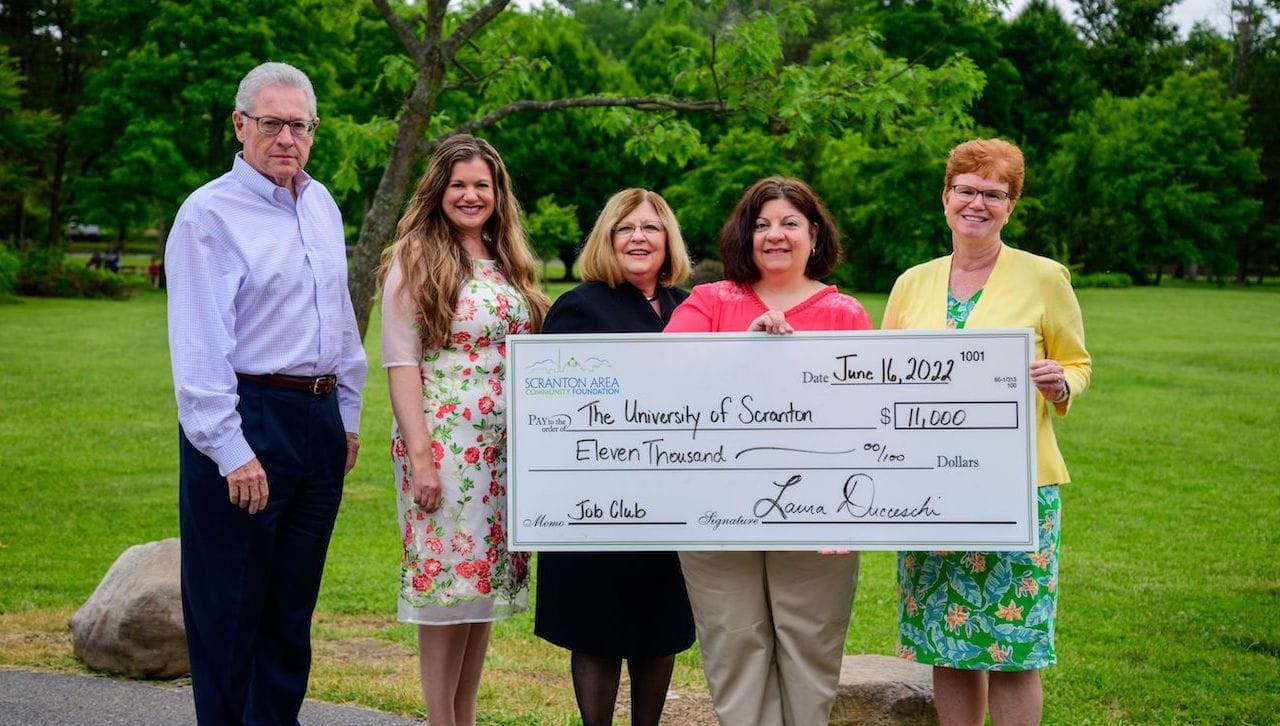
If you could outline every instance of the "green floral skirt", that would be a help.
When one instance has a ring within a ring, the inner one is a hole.
[[[1061,504],[1058,485],[1038,487],[1039,550],[1034,552],[899,552],[898,563],[899,657],[927,664],[969,670],[1023,671],[1042,668],[1057,662],[1054,643],[1057,594]]]

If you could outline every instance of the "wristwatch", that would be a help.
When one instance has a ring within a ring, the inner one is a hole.
[[[1064,376],[1062,380],[1063,390],[1061,395],[1056,399],[1052,401],[1054,404],[1062,403],[1070,399],[1070,392],[1069,385]]]

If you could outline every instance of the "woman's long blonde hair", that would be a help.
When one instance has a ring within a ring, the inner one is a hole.
[[[401,293],[418,313],[420,338],[424,350],[445,348],[448,344],[460,287],[472,273],[471,262],[445,216],[441,203],[455,164],[480,157],[489,167],[494,183],[494,211],[484,225],[483,240],[486,248],[496,261],[501,272],[526,300],[533,332],[539,332],[549,301],[537,281],[537,265],[521,226],[519,206],[513,194],[509,175],[500,156],[487,141],[466,134],[448,137],[434,152],[397,226],[397,241],[383,252],[377,280],[382,283],[393,263],[398,261],[403,279]]]

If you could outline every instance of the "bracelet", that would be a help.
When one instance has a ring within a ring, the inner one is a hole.
[[[1051,402],[1057,404],[1065,402],[1070,399],[1070,389],[1065,377],[1062,380],[1063,390],[1062,394],[1056,399]]]

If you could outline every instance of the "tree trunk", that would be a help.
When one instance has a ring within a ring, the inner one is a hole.
[[[16,234],[15,245],[17,249],[27,249],[26,232],[25,194],[19,193],[17,200],[16,221]]]
[[[419,76],[399,123],[392,151],[371,205],[364,216],[350,266],[348,286],[361,339],[365,336],[377,286],[376,273],[384,247],[392,241],[402,202],[410,183],[410,174],[430,149],[424,136],[436,104],[443,75],[443,67],[435,66]]]
[[[558,258],[563,262],[564,270],[562,281],[571,282],[575,280],[573,273],[573,265],[576,260],[578,251],[577,246],[560,246]]]
[[[48,204],[49,216],[46,243],[46,248],[50,250],[59,249],[63,246],[63,232],[61,218],[62,187],[65,174],[68,150],[69,145],[65,131],[65,119],[63,125],[56,134],[55,147],[55,159]]]
[[[169,230],[169,218],[163,217],[156,221],[157,238],[155,255],[161,259],[164,258]]]

